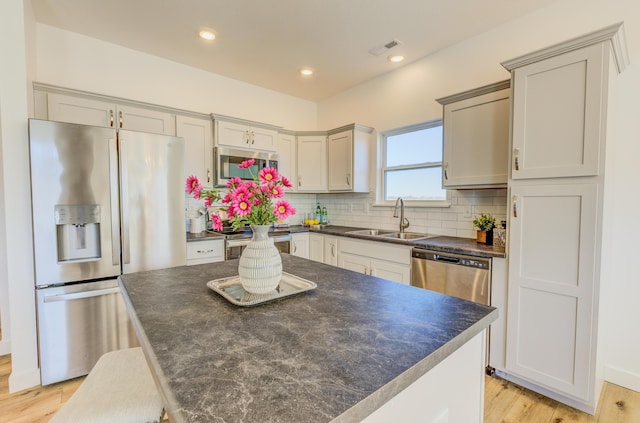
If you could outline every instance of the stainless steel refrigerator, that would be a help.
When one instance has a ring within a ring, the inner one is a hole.
[[[180,138],[98,127],[31,119],[29,123],[35,274],[40,367],[43,385],[87,374],[101,355],[108,351],[138,345],[118,289],[117,278],[120,274],[184,265],[186,261],[186,246],[184,208],[184,141]]]

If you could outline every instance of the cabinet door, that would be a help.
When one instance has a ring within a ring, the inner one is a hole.
[[[597,214],[598,186],[594,184],[515,186],[510,189],[513,202],[510,224],[506,368],[508,372],[578,398],[587,399],[591,369],[595,358],[591,352],[594,319],[593,300],[598,269],[594,259],[597,255]]]
[[[300,136],[298,139],[298,161],[297,165],[298,169],[298,191],[309,191],[314,192],[327,190],[327,159],[326,136]]]
[[[215,141],[216,145],[222,145],[240,147],[245,148],[249,148],[249,126],[243,125],[237,123],[218,120],[216,123],[216,139]]]
[[[193,241],[187,243],[187,265],[192,265],[225,261],[224,260],[224,239],[214,239],[216,240]]]
[[[271,151],[275,151],[278,137],[278,132],[274,130],[265,128],[255,127],[251,127],[249,130],[250,147],[256,149]]]
[[[309,233],[309,259],[315,261],[322,263],[324,262],[324,236],[319,234]]]
[[[509,89],[490,93],[448,104],[444,106],[443,186],[447,188],[483,186],[506,186],[508,176],[509,124],[510,110]]]
[[[149,133],[161,134],[174,136],[176,135],[175,116],[169,113],[146,109],[121,105],[117,105],[117,116],[118,128]]]
[[[279,173],[287,177],[291,182],[292,186],[291,191],[297,191],[296,148],[296,138],[294,135],[286,134],[279,134],[277,141],[276,150],[278,157],[278,169]]]
[[[371,266],[370,275],[410,285],[410,266],[373,259],[371,262]]]
[[[353,255],[346,253],[341,253],[338,258],[338,266],[341,268],[354,271],[359,273],[366,274],[370,274],[371,259],[357,255]]]
[[[292,235],[290,253],[295,256],[304,258],[309,259],[309,233],[296,233]]]
[[[324,263],[329,265],[338,266],[338,238],[331,236],[324,236],[324,253],[323,255]]]
[[[211,119],[201,119],[184,116],[176,116],[176,135],[185,139],[185,178],[190,175],[195,175],[203,185],[209,186],[213,183],[212,178],[213,161],[212,134],[212,124]]]
[[[517,68],[513,72],[513,112],[512,179],[544,178],[597,175],[599,171],[598,163],[601,140],[605,133],[601,127],[603,119],[603,79],[604,42]]]
[[[330,135],[328,138],[328,189],[331,191],[348,191],[353,190],[353,132],[351,131],[345,131],[340,133]]]
[[[104,127],[115,127],[116,123],[116,105],[112,103],[60,94],[47,93],[47,115],[49,120]]]

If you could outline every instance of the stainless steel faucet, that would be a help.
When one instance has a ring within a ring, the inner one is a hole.
[[[403,233],[406,228],[410,226],[410,224],[409,220],[404,217],[404,202],[402,198],[398,197],[395,204],[393,217],[396,218],[398,217],[398,204],[400,204],[400,218],[399,229],[400,233]]]

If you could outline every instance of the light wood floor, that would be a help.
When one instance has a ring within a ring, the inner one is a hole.
[[[605,383],[596,416],[591,416],[501,379],[486,377],[485,396],[485,423],[636,423],[640,423],[640,393],[628,390],[613,384]],[[43,387],[33,388],[10,395],[8,391],[8,379],[11,368],[10,355],[0,356],[0,421],[4,423],[46,423],[51,417],[79,386],[84,378],[79,378]]]

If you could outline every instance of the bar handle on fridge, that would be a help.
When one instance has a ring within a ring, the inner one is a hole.
[[[66,301],[78,299],[82,299],[94,297],[111,294],[117,293],[121,292],[119,287],[115,287],[111,288],[102,289],[87,291],[55,295],[47,296],[43,298],[44,303],[48,303]]]
[[[128,164],[126,147],[126,143],[123,135],[120,133],[119,149],[120,165],[120,186],[121,210],[122,240],[122,264],[130,264],[130,251],[129,216],[130,212],[129,207],[129,191],[128,184],[129,180],[128,173]]]
[[[115,138],[109,138],[109,175],[111,188],[110,201],[111,227],[111,235],[112,265],[118,265],[120,260],[120,244],[119,240],[120,236],[119,217],[119,213],[118,206],[119,202],[117,189],[115,189],[118,185],[118,170],[117,147],[117,142]]]

